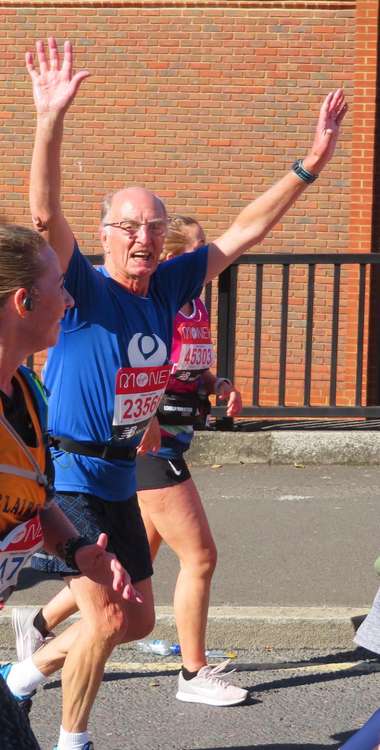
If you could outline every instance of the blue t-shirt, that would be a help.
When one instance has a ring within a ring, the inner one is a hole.
[[[82,255],[76,245],[66,276],[65,285],[75,301],[75,306],[66,312],[59,339],[55,347],[49,350],[45,373],[45,383],[49,393],[49,430],[53,435],[66,436],[78,441],[105,443],[111,441],[115,394],[115,380],[118,368],[166,365],[170,355],[174,318],[179,308],[188,300],[200,294],[206,273],[208,250],[207,246],[159,265],[151,278],[147,297],[142,297],[131,293],[110,277],[103,266],[96,268]],[[58,491],[92,493],[106,500],[118,501],[128,498],[136,491],[135,461],[107,460],[54,450],[53,454],[56,474],[55,485]],[[129,445],[136,445],[140,440],[134,438],[129,440]]]

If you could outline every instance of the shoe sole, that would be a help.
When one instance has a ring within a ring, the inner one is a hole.
[[[21,626],[20,626],[17,609],[12,609],[12,626],[15,634],[16,642],[16,649],[17,657],[18,661],[22,661],[32,655],[25,650],[23,646],[23,630]],[[19,640],[21,641],[21,646],[17,645]]]
[[[24,647],[24,643],[23,628],[20,624],[18,615],[17,608],[13,608],[11,617],[12,619],[12,626],[15,634],[16,642],[16,649],[17,657],[19,662],[23,661],[28,658],[29,658],[35,653],[43,648],[46,644],[46,643],[55,638],[55,634],[51,633],[50,635],[43,639],[43,641],[38,647],[33,650]],[[21,642],[21,647],[18,647],[18,638]]]
[[[243,704],[247,699],[249,695],[245,696],[238,700],[233,700],[229,702],[221,702],[216,699],[205,699],[201,697],[178,691],[176,695],[177,699],[184,702],[191,702],[222,707],[226,707],[231,706]]]

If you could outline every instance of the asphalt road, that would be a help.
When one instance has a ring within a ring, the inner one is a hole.
[[[379,585],[373,569],[373,561],[380,551],[378,485],[378,468],[328,466],[307,468],[291,466],[242,465],[235,466],[195,468],[193,474],[200,489],[219,549],[219,560],[212,595],[212,605],[317,607],[322,606],[367,607]],[[317,750],[338,749],[348,736],[364,722],[380,703],[378,663],[366,661],[361,652],[327,653],[322,651],[285,653],[269,648],[238,654],[239,671],[231,679],[253,691],[248,705],[226,709],[179,703],[175,698],[178,661],[149,657],[149,662],[133,649],[119,649],[113,654],[92,715],[91,728],[96,750],[270,750]],[[43,750],[51,750],[57,738],[59,723],[61,694],[59,682],[52,682],[38,693],[33,705],[32,722]],[[157,561],[154,582],[157,605],[171,604],[177,565],[170,551],[163,548]],[[11,601],[30,604],[45,602],[59,586],[55,581],[36,582],[30,571],[26,571],[21,581],[23,588],[14,594]],[[0,654],[0,661],[8,660],[15,655],[8,649]],[[234,648],[234,642],[224,643],[226,648]]]
[[[284,654],[279,652],[239,654],[240,670],[229,679],[253,691],[247,705],[223,709],[196,704],[186,704],[175,700],[177,664],[158,658],[143,665],[140,654],[130,649],[115,653],[109,666],[91,717],[90,728],[96,750],[260,750],[337,750],[379,705],[379,664],[367,662],[353,653],[329,654],[297,652]],[[56,740],[60,719],[60,683],[52,682],[40,691],[34,700],[31,717],[33,727],[43,750],[51,750]]]
[[[328,607],[368,607],[380,582],[373,569],[373,561],[380,553],[380,538],[379,467],[323,466],[307,467],[256,465],[226,465],[218,468],[197,466],[192,472],[201,493],[219,551],[218,566],[214,577],[211,605],[257,606]],[[171,605],[178,566],[177,561],[169,549],[163,546],[156,562],[154,580],[155,597],[157,605]],[[39,604],[46,602],[62,584],[44,579],[27,570],[20,577],[20,588],[12,597],[11,603]]]

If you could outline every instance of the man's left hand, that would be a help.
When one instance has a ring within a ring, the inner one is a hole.
[[[149,424],[144,433],[140,444],[137,450],[137,455],[143,455],[149,451],[153,452],[157,452],[160,448],[161,444],[161,437],[160,426],[157,417],[153,417]]]
[[[337,90],[329,93],[323,102],[321,107],[313,144],[307,155],[303,160],[303,164],[304,168],[312,173],[318,174],[332,157],[334,152],[339,133],[340,125],[348,109],[343,90],[338,88]]]

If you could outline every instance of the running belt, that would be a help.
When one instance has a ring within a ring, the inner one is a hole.
[[[50,436],[51,445],[55,448],[66,452],[95,457],[106,459],[134,460],[136,456],[136,449],[129,446],[118,445],[109,443],[79,442],[64,436]]]

